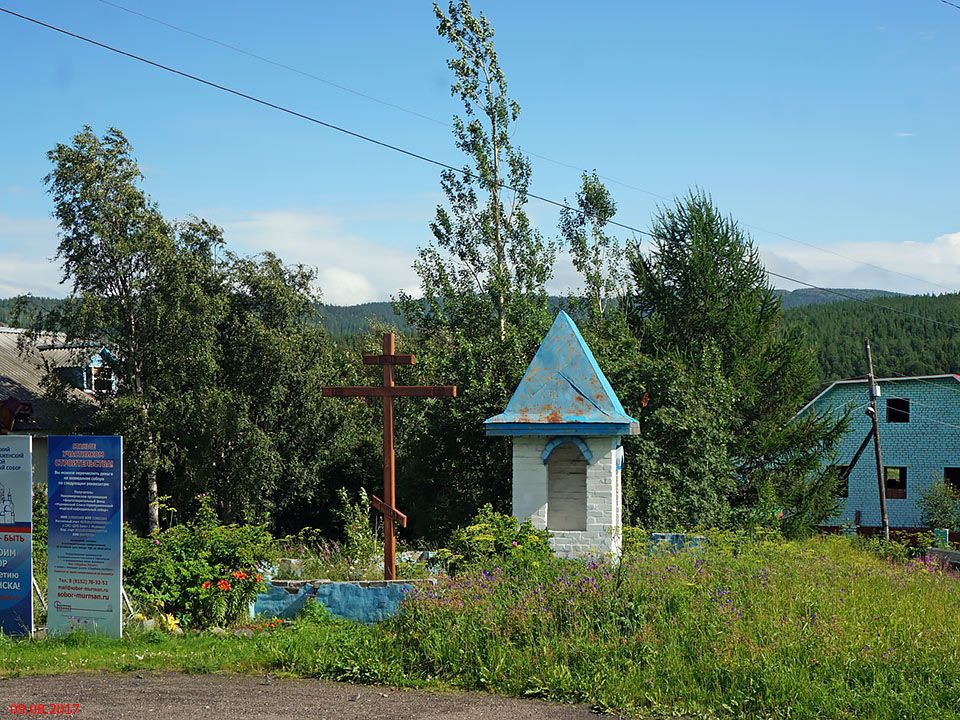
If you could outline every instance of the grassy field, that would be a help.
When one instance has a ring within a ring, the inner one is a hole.
[[[0,642],[0,675],[93,670],[176,669],[192,672],[261,671],[403,686],[448,686],[591,703],[599,708],[646,714],[683,714],[706,717],[847,718],[960,718],[960,580],[919,563],[894,564],[862,551],[841,537],[821,537],[807,542],[747,541],[718,535],[700,555],[631,555],[619,566],[555,561],[524,570],[492,568],[463,576],[408,598],[404,614],[377,627],[362,627],[313,612],[284,629],[247,637],[196,635],[132,634],[121,642],[77,636],[54,640]]]

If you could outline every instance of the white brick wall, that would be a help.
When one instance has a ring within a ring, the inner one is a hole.
[[[581,557],[608,554],[619,555],[621,548],[621,511],[619,506],[622,494],[616,467],[616,456],[620,441],[620,437],[585,437],[595,462],[586,466],[586,509],[585,526],[583,530],[557,529],[553,531],[552,546],[557,554],[566,557]],[[549,499],[548,467],[543,464],[541,454],[550,437],[516,437],[513,441],[513,514],[520,519],[531,519],[535,527],[546,528],[551,511]],[[550,455],[556,478],[561,478],[560,487],[568,490],[566,483],[572,483],[575,472],[560,470],[564,461],[582,471],[582,455],[573,445],[561,445]],[[569,492],[559,494],[561,517],[550,519],[550,524],[570,524],[570,510],[576,496]],[[581,513],[577,521],[582,523],[584,519]]]

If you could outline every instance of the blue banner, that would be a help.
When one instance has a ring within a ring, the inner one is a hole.
[[[118,436],[49,436],[48,441],[48,502],[49,518],[48,541],[48,634],[55,635],[78,629],[120,637],[122,632],[122,438]]]
[[[0,435],[0,631],[7,635],[27,635],[33,632],[32,572],[32,438],[28,436]]]

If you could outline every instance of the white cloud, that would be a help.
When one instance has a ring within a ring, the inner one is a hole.
[[[904,241],[898,242],[865,241],[841,243],[828,247],[833,252],[855,260],[849,260],[811,247],[779,245],[775,248],[761,247],[761,254],[768,270],[790,276],[821,287],[848,287],[875,288],[907,293],[936,293],[960,290],[960,232],[941,235],[929,242]],[[787,288],[788,283],[775,279],[774,285]]]
[[[318,211],[272,210],[256,211],[222,222],[228,245],[244,253],[274,252],[287,263],[300,263],[316,268],[324,301],[331,304],[352,304],[387,299],[403,288],[419,288],[419,281],[412,268],[415,252],[381,243],[356,235],[345,229],[339,217]]]
[[[324,293],[325,302],[335,305],[357,304],[372,301],[378,299],[376,291],[371,282],[364,276],[339,267],[329,267],[319,271],[318,277],[320,286]]]
[[[67,290],[59,285],[60,273],[59,265],[53,260],[58,244],[56,224],[54,220],[18,217],[0,214],[0,298],[25,293],[52,296],[63,296]]]
[[[900,138],[915,137],[915,132],[899,131],[894,133],[894,137]]]

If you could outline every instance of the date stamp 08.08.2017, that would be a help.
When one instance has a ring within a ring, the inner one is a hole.
[[[6,708],[10,716],[35,716],[39,715],[58,716],[75,715],[79,713],[80,709],[80,703],[12,703]]]

